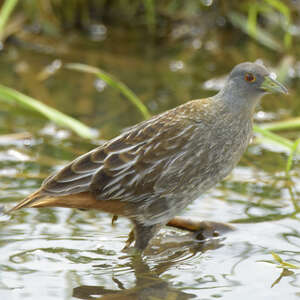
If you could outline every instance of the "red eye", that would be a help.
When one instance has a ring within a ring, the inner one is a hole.
[[[254,75],[250,73],[248,73],[246,74],[244,79],[247,81],[252,83],[255,82],[256,79]]]

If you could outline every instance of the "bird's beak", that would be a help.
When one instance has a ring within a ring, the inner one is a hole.
[[[277,80],[273,79],[269,76],[266,76],[265,75],[264,80],[261,85],[261,89],[265,91],[265,92],[272,93],[280,93],[287,94],[288,92],[287,88],[279,82]]]

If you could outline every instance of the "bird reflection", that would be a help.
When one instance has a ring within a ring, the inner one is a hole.
[[[73,297],[80,299],[99,299],[106,300],[110,299],[127,300],[132,300],[136,299],[149,300],[170,299],[182,300],[195,298],[196,294],[191,294],[175,288],[173,285],[166,280],[161,278],[162,274],[178,263],[182,264],[183,260],[187,260],[196,254],[203,253],[208,250],[216,249],[222,246],[223,237],[214,237],[201,241],[196,241],[191,239],[191,234],[188,235],[180,236],[180,240],[173,241],[164,238],[164,242],[160,241],[159,248],[154,244],[150,253],[148,252],[146,257],[139,255],[132,255],[130,258],[130,266],[136,278],[134,287],[126,289],[120,280],[116,276],[112,276],[112,280],[117,284],[119,290],[108,289],[103,286],[95,286],[83,285],[73,289]],[[151,268],[146,261],[155,261],[155,266]],[[192,234],[195,238],[196,233]],[[169,254],[171,249],[172,255]]]

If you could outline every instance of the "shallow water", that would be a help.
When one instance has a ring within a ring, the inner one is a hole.
[[[227,222],[239,219],[240,223],[235,223],[236,230],[204,242],[197,241],[192,235],[173,229],[164,228],[155,239],[143,259],[121,252],[130,230],[130,223],[121,217],[112,227],[111,216],[101,212],[64,209],[30,209],[17,212],[10,218],[0,216],[0,299],[96,299],[104,295],[102,299],[241,299],[296,299],[300,297],[300,281],[298,269],[285,271],[266,261],[274,262],[271,253],[276,252],[286,261],[300,266],[300,250],[299,218],[297,214],[293,214],[292,197],[299,198],[300,176],[299,157],[295,158],[291,179],[287,179],[284,172],[288,153],[279,147],[268,143],[259,144],[254,140],[239,165],[227,179],[187,208],[183,214],[201,219]],[[191,99],[214,94],[207,87],[213,88],[238,60],[230,60],[232,47],[219,48],[218,41],[206,40],[199,44],[192,40],[184,43],[169,42],[161,45],[140,36],[126,36],[118,30],[112,30],[104,43],[88,41],[74,34],[61,41],[43,40],[34,41],[29,37],[23,36],[19,45],[9,44],[0,55],[1,73],[1,83],[23,91],[99,130],[99,140],[91,142],[81,139],[67,130],[59,128],[35,114],[22,108],[0,103],[0,135],[16,133],[20,135],[0,138],[0,201],[8,207],[35,190],[47,175],[61,167],[68,161],[100,144],[102,140],[115,136],[121,129],[142,120],[142,116],[118,93],[90,75],[62,70],[46,79],[41,75],[46,66],[53,66],[53,62],[83,62],[100,67],[116,75],[135,91],[154,114],[165,110]],[[296,89],[298,78],[292,66],[287,81],[291,91],[290,96],[266,96],[256,114],[256,122],[281,119],[298,115],[300,111],[299,103],[300,91]],[[253,53],[246,58],[253,61],[258,56],[271,66],[276,67],[276,56],[245,40],[242,47],[252,46]],[[285,136],[295,140],[298,132],[284,132]],[[247,219],[249,223],[241,223],[241,219]]]

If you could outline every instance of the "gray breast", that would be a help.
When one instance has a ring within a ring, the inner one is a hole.
[[[251,119],[231,118],[208,125],[201,123],[197,124],[194,131],[193,136],[183,149],[171,158],[167,166],[154,186],[155,194],[149,199],[147,199],[147,204],[143,209],[143,222],[147,224],[164,223],[178,213],[190,203],[221,180],[228,175],[238,162],[246,149],[252,134],[252,124]],[[146,213],[149,209],[149,214]]]

